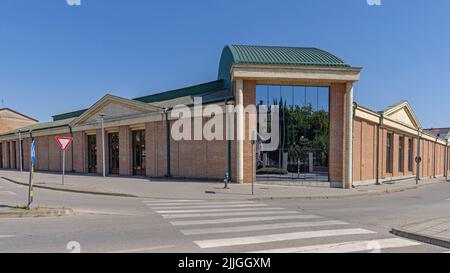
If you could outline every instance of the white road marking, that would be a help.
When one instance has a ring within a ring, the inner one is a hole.
[[[174,213],[172,214],[185,213],[189,213],[206,212],[204,213],[211,212],[226,212],[247,211],[255,211],[276,210],[284,210],[283,208],[275,207],[265,207],[259,208],[238,208],[232,209],[234,208],[228,209],[206,209],[186,210],[166,210],[156,211],[157,213],[162,214],[167,214]]]
[[[255,204],[255,202],[253,201],[237,201],[233,202],[192,202],[185,204],[187,203],[182,204],[178,203],[157,203],[159,204],[152,203],[146,205],[148,206],[183,206],[188,205],[186,206],[205,205],[224,205],[231,204],[229,205],[238,204]]]
[[[5,238],[13,238],[17,236],[13,235],[0,235],[0,239]]]
[[[166,210],[175,209],[173,210],[186,209],[205,208],[228,208],[247,207],[265,207],[268,205],[264,204],[239,204],[235,205],[207,205],[195,206],[169,207],[151,207],[151,209],[157,210],[159,209]]]
[[[387,249],[409,247],[421,245],[420,243],[415,242],[399,238],[392,238],[390,239],[382,239],[370,241],[353,241],[340,243],[319,245],[297,247],[289,248],[285,248],[266,250],[254,252],[252,253],[346,253],[357,252],[370,251],[369,245],[373,242],[379,243],[380,250]]]
[[[201,248],[212,248],[233,246],[244,245],[249,245],[265,243],[283,241],[306,239],[338,236],[351,235],[371,234],[375,234],[376,232],[364,229],[356,228],[358,229],[350,229],[328,230],[314,231],[300,232],[290,233],[276,234],[257,236],[242,237],[219,239],[207,240],[195,241],[194,243],[198,245]]]
[[[297,211],[266,211],[258,212],[260,211],[256,212],[237,212],[215,213],[205,213],[183,214],[162,215],[162,217],[166,219],[185,218],[209,217],[214,217],[233,216],[242,216],[263,215],[271,215],[292,214],[299,214],[299,212]]]
[[[258,217],[236,218],[228,218],[209,220],[203,220],[181,221],[176,221],[170,222],[172,225],[177,226],[198,225],[215,224],[236,223],[247,222],[270,221],[276,220],[299,219],[318,219],[323,217],[313,215],[290,215],[286,216],[278,216]]]
[[[171,248],[175,247],[175,245],[167,245],[163,246],[160,246],[147,248],[135,249],[122,250],[118,251],[107,252],[108,254],[112,254],[129,253],[133,253],[146,252],[155,250]]]
[[[180,230],[185,235],[190,235],[211,234],[228,233],[245,232],[254,231],[271,230],[280,229],[295,228],[314,227],[327,226],[344,225],[348,225],[348,223],[340,221],[322,221],[318,222],[303,222],[283,223],[260,225],[254,225],[233,227],[213,228],[196,229],[192,229]]]
[[[450,197],[449,199],[446,199],[446,201],[450,201]]]
[[[99,211],[91,210],[75,209],[75,212],[80,213],[98,215],[108,215],[127,216],[145,216],[142,214],[138,214],[125,212],[115,211]]]
[[[0,194],[6,194],[16,196],[17,194],[11,191],[0,191]]]
[[[172,202],[170,203],[175,202],[185,203],[194,202],[202,202],[207,200],[145,200],[141,202],[146,203],[165,203]]]

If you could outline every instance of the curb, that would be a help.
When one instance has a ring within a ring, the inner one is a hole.
[[[38,188],[50,190],[67,192],[84,194],[99,195],[106,196],[123,197],[138,198],[142,198],[142,197],[134,195],[129,194],[117,193],[104,192],[94,191],[79,190],[73,189],[69,189],[57,188],[49,186],[38,185],[34,185],[33,187]],[[5,177],[1,177],[1,178],[10,182],[16,184],[24,186],[28,186],[29,184],[16,181]]]
[[[263,201],[267,200],[271,201],[276,200],[302,200],[306,201],[321,200],[335,200],[351,198],[362,197],[372,197],[401,192],[409,190],[419,189],[425,187],[442,183],[445,183],[445,181],[441,181],[439,182],[426,184],[424,185],[417,185],[409,186],[401,188],[389,190],[389,189],[376,192],[357,193],[353,194],[328,196],[305,196],[269,197],[251,197],[243,199],[235,198],[226,198],[222,199],[218,198],[213,200],[222,201],[238,200],[259,201]],[[117,197],[138,198],[158,199],[165,200],[176,199],[178,198],[173,198],[145,196],[141,196],[129,194],[108,192],[92,191],[71,189],[55,188],[57,187],[38,185],[34,185],[34,187],[49,190],[67,192],[85,194],[107,196]],[[24,186],[28,186],[28,183],[24,183],[16,181],[6,177],[1,177],[1,178],[10,182],[16,184]]]
[[[397,236],[417,241],[437,246],[450,249],[450,241],[440,238],[432,236],[424,235],[407,231],[402,229],[396,228],[391,229],[391,233]]]
[[[14,211],[0,212],[0,219],[5,218],[28,218],[49,217],[57,217],[66,216],[74,214],[74,210],[66,208],[59,209],[41,208],[37,208],[39,209],[31,210],[26,210],[22,209]]]

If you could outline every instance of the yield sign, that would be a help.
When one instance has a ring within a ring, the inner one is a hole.
[[[56,140],[61,149],[64,151],[69,147],[73,140],[73,138],[69,137],[55,137]]]

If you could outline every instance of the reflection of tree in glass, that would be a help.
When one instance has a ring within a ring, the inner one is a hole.
[[[311,104],[304,106],[297,105],[293,106],[287,106],[286,101],[277,98],[273,100],[273,105],[277,105],[281,108],[279,109],[280,121],[279,127],[280,145],[278,151],[267,153],[274,167],[281,167],[282,155],[283,152],[288,152],[288,170],[296,170],[298,160],[306,164],[310,152],[315,154],[315,166],[328,167],[329,133],[329,115],[325,110],[315,111]],[[268,124],[270,132],[270,121]]]

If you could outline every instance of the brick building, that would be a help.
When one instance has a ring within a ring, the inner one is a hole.
[[[194,178],[222,180],[225,172],[230,173],[233,181],[239,183],[251,182],[257,178],[256,147],[248,137],[257,126],[248,112],[238,112],[231,119],[224,114],[215,118],[223,119],[223,124],[232,124],[235,129],[231,133],[224,130],[224,134],[234,134],[234,139],[210,140],[175,140],[171,133],[175,123],[181,118],[172,118],[174,107],[181,104],[193,107],[195,98],[202,97],[203,106],[215,104],[223,109],[228,105],[240,106],[257,105],[258,86],[280,86],[280,95],[284,85],[292,87],[292,105],[298,85],[304,87],[305,104],[309,94],[308,87],[327,88],[326,109],[329,124],[326,154],[328,172],[326,180],[331,186],[349,188],[353,185],[368,184],[415,176],[417,169],[416,163],[411,164],[419,154],[423,160],[419,165],[420,177],[438,177],[446,174],[448,169],[448,148],[446,140],[435,137],[423,131],[417,118],[406,101],[380,112],[376,112],[355,104],[353,100],[353,84],[359,80],[361,68],[353,67],[331,53],[313,48],[296,48],[234,45],[225,47],[222,53],[217,80],[202,84],[138,98],[130,99],[107,95],[87,109],[54,116],[52,122],[36,124],[20,128],[22,140],[22,155],[18,154],[17,129],[0,134],[1,169],[16,169],[21,158],[23,167],[28,168],[29,149],[32,137],[37,143],[37,171],[61,171],[61,152],[54,140],[55,136],[73,136],[74,142],[66,154],[66,170],[71,172],[132,176]],[[194,112],[193,116],[188,118],[194,123],[200,119],[206,123],[213,117],[198,115]],[[293,161],[280,150],[280,158]],[[103,120],[104,131],[100,128]]]
[[[8,132],[17,129],[37,123],[38,121],[35,119],[13,110],[8,108],[0,108],[0,134]]]

